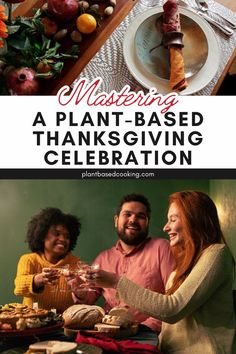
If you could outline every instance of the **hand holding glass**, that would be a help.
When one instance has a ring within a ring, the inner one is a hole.
[[[116,288],[117,285],[119,281],[120,277],[115,273],[105,271],[99,268],[93,269],[90,268],[84,275],[84,277],[87,281],[89,283],[93,286],[103,288]]]
[[[59,274],[56,268],[51,268],[47,267],[49,268],[44,268],[42,269],[42,273],[45,284],[51,285],[55,285],[57,282],[60,275]]]
[[[77,264],[77,268],[76,273],[79,278],[82,282],[78,284],[79,280],[77,283],[77,290],[81,291],[96,291],[96,289],[92,287],[91,286],[91,285],[87,278],[86,274],[87,274],[92,270],[99,269],[99,265],[97,264],[89,265],[81,261],[80,260]]]
[[[46,280],[46,285],[47,283],[50,287],[51,285],[51,291],[56,292],[54,291],[58,291],[62,292],[70,290],[67,286],[67,282],[64,281],[63,277],[68,276],[70,271],[70,266],[68,265],[64,265],[66,266],[62,266],[53,268],[43,268],[44,279]]]

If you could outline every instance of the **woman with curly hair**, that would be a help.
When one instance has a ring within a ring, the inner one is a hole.
[[[162,328],[159,337],[160,350],[165,354],[232,354],[236,353],[236,345],[235,330],[236,326],[232,292],[234,273],[234,261],[224,240],[219,221],[215,204],[205,193],[194,191],[185,191],[172,194],[169,199],[168,221],[163,230],[168,233],[171,248],[176,261],[176,265],[167,282],[166,294],[162,294],[142,288],[125,277],[99,270],[90,271],[85,276],[93,285],[116,288],[117,298],[129,305],[149,315],[162,321]]]
[[[22,255],[18,263],[14,294],[18,296],[23,296],[23,303],[31,307],[35,301],[40,308],[48,309],[55,308],[60,313],[73,304],[72,295],[64,276],[59,278],[57,268],[69,265],[75,267],[80,259],[74,256],[71,252],[76,246],[77,239],[80,233],[81,225],[79,219],[75,216],[69,214],[65,214],[59,209],[50,207],[41,210],[37,215],[33,216],[28,225],[27,235],[26,240],[32,253]]]

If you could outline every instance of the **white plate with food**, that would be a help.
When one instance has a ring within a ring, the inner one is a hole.
[[[159,93],[166,94],[170,92],[168,76],[169,65],[168,62],[168,50],[162,47],[152,50],[151,49],[160,43],[162,36],[160,25],[158,29],[157,23],[161,21],[161,17],[163,13],[163,8],[158,6],[147,11],[136,17],[126,32],[123,45],[123,52],[125,61],[129,70],[136,80],[144,87],[148,89],[155,87]],[[183,50],[188,87],[179,94],[184,95],[190,95],[204,88],[214,77],[218,69],[220,60],[220,51],[215,33],[209,24],[197,14],[185,8],[179,7],[181,24],[184,35],[183,42],[185,46]]]

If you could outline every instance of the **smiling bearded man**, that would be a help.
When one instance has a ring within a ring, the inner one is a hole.
[[[114,220],[115,226],[117,230],[118,237],[120,238],[122,246],[125,250],[126,248],[128,252],[138,245],[146,239],[148,235],[150,214],[150,208],[146,202],[146,205],[139,201],[127,201],[129,202],[124,202],[119,210],[117,215],[115,215]]]
[[[168,241],[162,238],[152,238],[148,235],[151,210],[149,202],[145,196],[138,194],[129,194],[122,198],[119,204],[116,215],[114,217],[114,224],[119,238],[116,244],[111,248],[100,253],[95,260],[93,264],[98,264],[104,270],[126,276],[131,280],[146,288],[163,293],[165,292],[165,284],[173,268],[174,264]],[[115,289],[100,289],[86,294],[78,289],[74,293],[76,302],[93,304],[101,294],[105,300],[105,309],[107,312],[114,307],[123,307],[127,305],[119,301],[115,296],[116,292]],[[161,322],[138,311],[130,308],[136,322],[145,326],[150,331],[155,331],[155,338],[161,327]]]

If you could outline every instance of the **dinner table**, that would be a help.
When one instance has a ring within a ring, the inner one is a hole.
[[[127,334],[128,330],[123,330],[119,336],[115,336],[95,333],[97,331],[82,329],[84,330],[65,329],[61,326],[55,325],[46,327],[31,329],[27,329],[23,331],[8,331],[8,333],[0,330],[0,353],[5,354],[9,354],[26,353],[31,344],[51,341],[68,342],[77,342],[76,354],[101,354],[105,351],[106,353],[109,352],[108,348],[112,348],[112,352],[116,353],[120,353],[120,348],[122,348],[122,353],[128,353],[132,352],[143,353],[156,353],[158,341],[158,337],[153,335],[147,327],[140,325],[136,334]],[[26,333],[30,331],[30,335]]]
[[[51,341],[74,342],[74,337],[73,339],[69,337],[64,335],[63,329],[59,329],[52,331],[46,331],[42,334],[35,328],[35,334],[28,335],[20,333],[20,331],[18,335],[5,336],[0,333],[1,337],[0,338],[0,352],[3,354],[17,354],[26,353],[30,345],[38,342]],[[97,346],[86,344],[78,344],[77,349],[77,353],[88,354],[102,354],[102,349]]]
[[[150,82],[140,79],[133,67],[133,62],[129,63],[128,60],[133,54],[128,55],[125,53],[130,51],[130,44],[127,40],[127,37],[132,30],[132,26],[142,20],[142,16],[149,11],[156,11],[143,5],[140,0],[119,0],[112,16],[104,21],[108,21],[103,28],[98,30],[98,33],[93,36],[85,38],[87,42],[81,51],[82,55],[80,55],[76,63],[70,64],[70,68],[59,78],[51,80],[53,82],[47,84],[47,89],[44,94],[56,95],[61,86],[68,85],[72,89],[81,78],[87,78],[88,81],[92,81],[97,77],[101,77],[102,81],[98,90],[102,92],[120,91],[125,85],[129,85],[131,90],[137,92],[141,90],[146,91],[150,88]],[[216,95],[229,69],[236,57],[236,29],[232,29],[232,35],[226,35],[213,25],[206,22],[196,11],[196,0],[180,0],[180,7],[184,13],[191,14],[203,28],[206,28],[206,34],[209,48],[206,68],[188,81],[190,81],[189,88],[181,94],[202,95]],[[236,24],[236,7],[235,0],[207,0],[209,8],[229,19]],[[18,6],[15,11],[15,16],[27,13],[29,13],[29,9],[37,0],[26,1]],[[215,13],[208,13],[208,15],[225,26],[225,21]],[[158,11],[161,9],[164,1],[160,0],[161,6],[157,7]],[[155,77],[152,82],[155,86]],[[129,41],[133,40],[131,35]],[[124,48],[125,40],[127,45]],[[158,93],[158,83],[156,88]],[[191,91],[191,84],[193,87]]]
[[[143,90],[143,86],[131,74],[125,62],[122,47],[125,36],[135,18],[145,11],[149,11],[149,9],[144,6],[138,1],[126,17],[116,29],[80,74],[78,78],[87,77],[91,81],[94,77],[94,73],[103,78],[102,90],[108,92],[112,89],[118,91],[126,84],[130,85],[131,89],[135,91]],[[212,25],[211,27],[215,34],[219,49],[220,58],[218,68],[214,76],[209,81],[209,83],[196,92],[192,95],[215,95],[219,89],[232,63],[236,57],[236,29],[231,36],[227,36]],[[236,12],[234,1],[220,0],[221,3],[208,0],[208,2],[213,9],[224,15],[236,23]],[[190,9],[196,5],[195,0],[186,0],[187,8]],[[223,23],[225,22],[218,17],[219,22]],[[227,6],[232,6],[230,8],[223,5],[224,1]],[[211,58],[214,62],[214,53]]]

